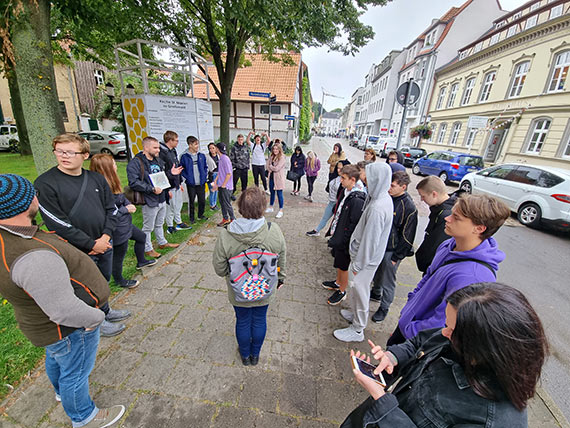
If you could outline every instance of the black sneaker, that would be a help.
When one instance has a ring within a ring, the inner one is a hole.
[[[378,323],[382,322],[386,317],[388,312],[380,308],[373,314],[373,315],[371,319],[372,319],[373,322]]]
[[[343,292],[339,290],[336,290],[331,296],[328,300],[327,303],[330,305],[337,305],[346,299],[346,292]]]
[[[178,230],[183,230],[192,229],[192,227],[183,222],[181,223],[176,225],[175,229]]]
[[[258,364],[259,360],[259,356],[250,356],[250,361],[252,366],[254,366]]]
[[[371,289],[370,298],[370,300],[376,302],[380,303],[382,298],[381,294],[380,296],[373,293]]]
[[[138,287],[140,284],[141,283],[137,280],[125,280],[120,284],[119,285],[124,288],[129,288],[129,289]]]
[[[157,262],[156,258],[151,260],[146,260],[145,262],[141,263],[139,263],[136,267],[136,269],[141,269],[144,267],[150,266],[156,264]]]
[[[166,233],[168,234],[172,234],[176,233],[177,229],[176,227],[170,226],[168,228],[167,226]]]
[[[313,230],[306,232],[306,235],[309,236],[319,236],[320,234],[319,232],[313,229]]]
[[[232,195],[231,198],[232,201],[236,201],[237,199],[235,195]]]
[[[333,290],[337,290],[340,288],[336,283],[336,281],[325,281],[322,283],[322,287],[326,289]]]

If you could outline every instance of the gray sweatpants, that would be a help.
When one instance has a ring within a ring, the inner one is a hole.
[[[143,223],[142,230],[146,235],[145,252],[148,252],[153,250],[151,233],[154,232],[159,246],[168,243],[164,236],[164,232],[163,227],[166,214],[166,202],[161,202],[157,207],[150,207],[147,205],[142,206]]]
[[[394,300],[396,285],[396,276],[397,270],[401,261],[398,261],[395,266],[391,260],[394,251],[386,251],[385,255],[374,276],[373,281],[372,293],[377,296],[382,296],[380,306],[381,309],[387,313],[391,304]]]
[[[182,223],[181,215],[181,211],[183,203],[183,193],[180,187],[178,190],[173,188],[170,190],[172,197],[167,205],[166,210],[166,223],[167,227],[175,226]]]
[[[361,331],[365,329],[368,322],[370,291],[370,285],[377,267],[376,266],[368,267],[353,275],[352,270],[350,265],[349,270],[349,293],[350,309],[354,315],[352,324],[354,329],[357,331]]]

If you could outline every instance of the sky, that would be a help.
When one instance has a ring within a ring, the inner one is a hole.
[[[394,0],[383,7],[372,7],[361,17],[361,21],[372,26],[376,34],[374,38],[354,56],[345,56],[336,52],[330,52],[327,47],[305,49],[302,53],[303,60],[308,66],[313,102],[322,102],[322,87],[327,93],[336,95],[344,98],[325,97],[324,108],[329,111],[335,108],[344,108],[350,101],[352,93],[360,86],[364,85],[364,79],[373,62],[377,64],[393,49],[401,49],[408,45],[430,25],[433,18],[439,18],[452,7],[460,7],[464,0]],[[529,0],[499,0],[503,10],[511,11]]]

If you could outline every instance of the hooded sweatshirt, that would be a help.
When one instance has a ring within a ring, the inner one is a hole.
[[[456,259],[475,259],[489,264],[497,272],[499,263],[505,259],[505,254],[498,249],[498,244],[491,236],[472,250],[460,252],[454,250],[456,243],[454,238],[445,241],[440,245],[426,274],[418,284],[414,291],[408,294],[408,300],[401,312],[399,323],[400,330],[406,339],[416,336],[419,331],[434,328],[441,328],[445,326],[445,317],[446,298],[454,292],[469,285],[480,282],[495,282],[496,278],[489,268],[476,262],[468,261],[442,266],[446,261]]]
[[[266,299],[260,301],[246,302],[236,302],[234,294],[229,281],[229,267],[228,260],[237,255],[243,251],[253,247],[259,247],[279,255],[278,267],[280,268],[278,276],[279,280],[283,281],[285,277],[286,255],[286,246],[285,239],[277,223],[272,223],[270,229],[264,217],[258,219],[251,219],[239,218],[234,220],[227,229],[222,230],[216,242],[213,257],[213,266],[217,276],[226,277],[228,292],[228,296],[230,303],[234,306],[246,307],[259,306],[264,306],[270,303],[273,299],[276,293],[274,293]]]
[[[351,258],[351,269],[357,273],[365,268],[376,269],[384,256],[391,230],[393,215],[393,204],[392,199],[388,193],[391,183],[392,172],[389,166],[383,163],[374,163],[366,166],[366,176],[368,196],[362,216],[351,237],[349,250]]]

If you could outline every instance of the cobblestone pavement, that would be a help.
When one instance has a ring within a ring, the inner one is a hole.
[[[234,334],[234,313],[228,301],[225,282],[214,274],[211,258],[218,231],[215,226],[216,217],[195,237],[160,265],[147,272],[139,288],[122,292],[114,302],[113,307],[130,310],[133,315],[126,323],[129,328],[116,338],[102,338],[96,365],[90,379],[92,393],[99,408],[122,403],[128,408],[119,425],[126,428],[151,427],[209,428],[238,427],[278,428],[285,427],[313,428],[338,426],[351,410],[365,398],[366,394],[353,380],[348,356],[350,347],[331,336],[334,329],[346,326],[337,308],[325,304],[330,291],[322,289],[320,281],[334,279],[334,268],[323,237],[309,238],[304,234],[318,223],[326,202],[324,190],[326,176],[323,171],[316,184],[315,202],[311,203],[286,191],[284,218],[270,220],[279,224],[287,239],[287,280],[269,309],[268,330],[258,367],[242,367]],[[53,390],[42,367],[3,403],[0,427],[71,427],[60,404],[55,401]],[[396,325],[397,316],[407,294],[420,278],[412,259],[407,259],[400,265],[396,298],[387,320],[380,324],[370,323],[365,336],[382,345]],[[529,411],[531,427],[560,427],[541,399],[534,399]],[[323,145],[316,148],[322,160],[330,149]],[[371,314],[378,304],[372,303]]]

